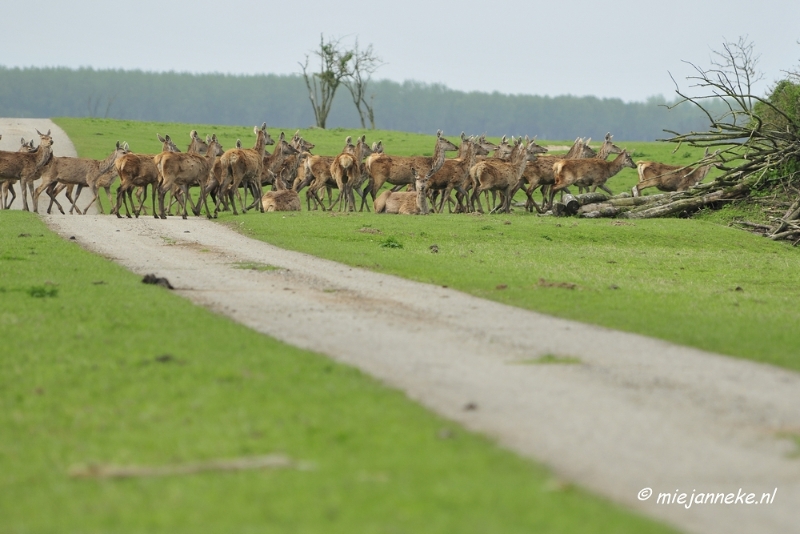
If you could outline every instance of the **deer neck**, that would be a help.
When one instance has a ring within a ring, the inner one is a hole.
[[[121,155],[118,156],[118,150],[113,151],[108,157],[102,160],[99,171],[100,171],[101,175],[110,170],[114,163]]]
[[[444,163],[445,157],[445,151],[444,144],[440,142],[437,142],[432,159],[432,164],[430,173],[431,175],[438,171],[442,167]]]
[[[50,146],[44,146],[40,145],[37,151],[36,166],[37,169],[40,169],[49,163],[51,159],[52,155],[52,150]]]
[[[429,211],[427,201],[427,196],[424,185],[422,188],[418,184],[417,188],[416,201],[416,205],[421,215],[422,214],[428,214]]]
[[[616,158],[609,163],[607,161],[608,177],[613,176],[620,172],[624,166],[626,153],[622,152],[623,153],[618,154]]]
[[[266,143],[266,136],[264,132],[260,130],[257,135],[257,139],[253,149],[261,157],[263,157],[265,149]]]

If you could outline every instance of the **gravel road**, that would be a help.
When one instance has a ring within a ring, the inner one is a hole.
[[[579,484],[614,501],[692,533],[800,533],[800,461],[797,442],[785,435],[800,436],[800,373],[682,347],[649,338],[558,319],[472,297],[456,291],[357,269],[257,242],[206,219],[132,220],[101,216],[43,216],[53,231],[140,274],[154,273],[168,278],[179,295],[271,336],[358,367],[438,413],[495,439],[503,446],[548,465],[559,479]],[[735,501],[739,495],[774,493],[772,504],[657,504],[658,493],[732,493]],[[280,268],[271,272],[236,269],[237,262],[264,263]],[[530,363],[545,355],[569,356],[579,363]],[[647,487],[655,492],[647,500],[638,498]]]

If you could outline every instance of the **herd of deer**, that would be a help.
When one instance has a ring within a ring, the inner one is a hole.
[[[526,210],[541,212],[552,206],[556,192],[568,192],[571,185],[587,191],[599,188],[611,194],[605,182],[626,167],[638,168],[639,180],[633,190],[634,197],[650,186],[663,191],[684,191],[703,180],[717,155],[706,155],[698,166],[672,166],[650,161],[633,162],[629,152],[615,145],[609,133],[598,151],[589,148],[589,140],[578,138],[565,156],[546,156],[547,149],[526,138],[493,144],[482,137],[467,137],[462,133],[459,147],[437,132],[433,155],[404,157],[385,155],[381,141],[368,146],[364,135],[353,144],[349,136],[339,156],[311,155],[314,146],[296,133],[289,141],[282,132],[276,144],[264,125],[253,127],[256,140],[252,149],[243,148],[238,140],[236,148],[225,151],[214,134],[203,141],[195,130],[190,133],[191,143],[185,153],[180,151],[169,136],[158,136],[163,152],[154,155],[132,154],[127,143],[118,144],[105,160],[53,156],[51,132],[39,133],[39,146],[23,139],[17,152],[0,151],[0,181],[2,185],[2,208],[7,210],[16,195],[12,184],[20,182],[24,210],[28,210],[27,194],[31,195],[34,211],[38,211],[38,199],[43,191],[50,197],[49,214],[54,202],[63,215],[64,211],[56,197],[64,188],[72,205],[70,212],[86,213],[75,206],[83,188],[90,188],[94,196],[89,205],[94,204],[102,187],[118,218],[123,204],[128,217],[141,215],[150,186],[153,216],[163,218],[176,202],[185,220],[189,205],[196,216],[204,207],[207,217],[216,217],[220,209],[237,212],[237,199],[242,212],[254,208],[264,211],[300,211],[299,192],[306,187],[307,209],[326,209],[319,192],[327,192],[329,209],[356,210],[356,191],[363,210],[370,195],[376,213],[428,214],[430,202],[436,212],[443,212],[446,203],[451,212],[483,212],[480,196],[492,194],[495,211],[510,212],[512,198],[521,189],[526,193]],[[113,203],[110,188],[118,175],[120,183]],[[534,190],[541,189],[542,207],[533,199]],[[200,189],[196,204],[190,192],[191,186]],[[445,158],[447,151],[458,151],[457,158]],[[331,189],[339,190],[337,201],[332,201]],[[210,195],[214,204],[213,214],[206,202]],[[173,200],[168,208],[164,202],[168,192]],[[387,183],[393,187],[378,194]],[[248,206],[247,192],[254,198]],[[276,145],[270,154],[267,145]],[[135,191],[139,206],[132,200]],[[34,191],[34,181],[42,180]],[[265,185],[273,190],[264,193]]]

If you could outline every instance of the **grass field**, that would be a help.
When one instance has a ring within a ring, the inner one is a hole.
[[[159,287],[144,285],[136,275],[53,234],[31,213],[2,211],[0,217],[0,337],[3,341],[0,373],[0,533],[101,532],[222,532],[351,533],[356,532],[461,533],[512,532],[653,533],[670,530],[552,478],[547,471],[443,420],[351,368],[273,340],[195,306]],[[219,458],[241,458],[277,453],[314,465],[311,470],[283,469],[108,480],[72,478],[69,470],[89,466],[173,466]],[[408,249],[412,242],[398,233]],[[353,223],[353,219],[326,220]]]

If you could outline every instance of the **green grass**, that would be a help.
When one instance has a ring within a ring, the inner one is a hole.
[[[560,484],[544,469],[434,415],[354,369],[280,343],[200,308],[160,287],[142,284],[139,277],[51,233],[31,213],[0,211],[0,353],[0,533],[84,532],[283,532],[300,533],[407,532],[412,533],[559,532],[668,532],[667,528],[638,517],[572,486]],[[75,479],[67,474],[73,466],[108,465],[166,466],[219,458],[234,458],[279,453],[315,465],[314,470],[269,470],[116,480]],[[416,247],[405,235],[406,249],[377,249],[386,254],[406,254]]]
[[[220,219],[248,235],[288,249],[297,250],[344,263],[434,284],[450,286],[477,296],[558,316],[651,336],[699,348],[800,370],[800,331],[795,326],[800,320],[800,251],[787,243],[775,243],[749,233],[705,221],[674,219],[632,221],[541,218],[517,211],[511,215],[487,216],[433,215],[422,217],[327,213],[222,215]],[[435,243],[439,253],[430,251]]]

